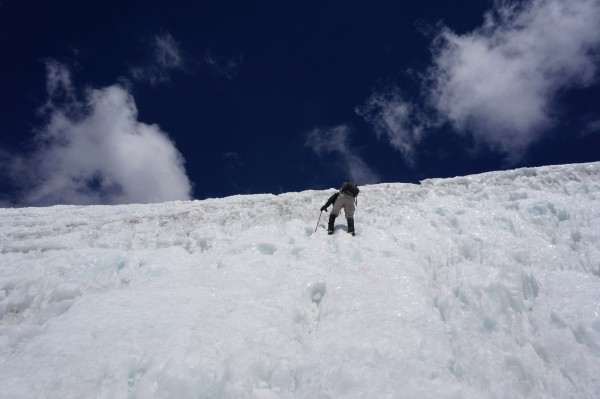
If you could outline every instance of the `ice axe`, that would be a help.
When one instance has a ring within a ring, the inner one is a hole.
[[[317,223],[316,227],[315,228],[315,233],[316,233],[320,220],[321,216],[323,211],[321,210]]]

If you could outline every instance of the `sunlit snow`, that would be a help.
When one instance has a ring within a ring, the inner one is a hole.
[[[221,199],[142,205],[0,209],[0,398],[600,398],[600,163],[514,170],[410,184],[382,184],[362,187],[356,214],[356,238],[345,233],[345,218],[338,218],[334,236],[325,235],[326,213],[314,234],[320,208],[335,190],[268,195],[237,196]]]

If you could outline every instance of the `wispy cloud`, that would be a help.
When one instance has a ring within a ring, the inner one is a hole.
[[[368,101],[363,114],[379,131],[385,131],[392,145],[409,157],[425,128],[449,123],[458,134],[471,134],[476,142],[505,155],[510,162],[521,158],[528,147],[542,136],[556,121],[558,111],[556,106],[557,94],[573,87],[586,87],[596,83],[600,45],[600,2],[596,0],[533,0],[519,3],[499,1],[485,16],[484,24],[470,33],[460,35],[447,28],[442,28],[432,45],[433,61],[422,79],[422,97],[416,106],[399,98],[376,94]]]
[[[158,65],[164,68],[181,68],[183,65],[183,61],[179,45],[170,34],[155,36],[155,48],[156,58]]]
[[[349,140],[350,129],[345,125],[341,125],[336,127],[328,129],[317,128],[307,133],[305,145],[312,149],[314,153],[320,156],[332,155],[332,162],[336,163],[342,173],[346,173],[348,178],[360,184],[375,183],[380,181],[379,176],[357,155],[357,151],[350,147]]]
[[[600,120],[594,120],[587,122],[586,125],[581,133],[581,136],[586,136],[600,133]]]
[[[47,105],[48,107],[52,107],[54,103],[61,102],[69,104],[77,104],[75,88],[72,83],[70,70],[54,60],[50,59],[46,61],[46,89],[49,94]]]
[[[145,64],[141,66],[137,66],[130,68],[131,77],[135,80],[146,82],[153,86],[170,81],[174,71],[185,71],[185,63],[180,44],[169,34],[167,33],[153,37],[151,46],[152,58]]]
[[[22,205],[146,203],[189,199],[191,195],[191,186],[184,168],[184,159],[168,136],[156,125],[150,125],[137,121],[137,111],[134,99],[125,87],[114,85],[100,89],[89,89],[84,93],[82,101],[78,100],[67,68],[55,62],[49,62],[47,69],[48,102],[43,110],[48,122],[38,131],[36,138],[37,149],[26,157],[15,157],[9,162],[13,176],[19,176],[19,183],[24,191]]]
[[[413,103],[404,100],[398,89],[394,85],[383,91],[378,91],[374,92],[364,105],[356,108],[356,112],[372,124],[378,137],[386,137],[392,147],[401,152],[404,158],[407,163],[413,165],[415,161],[415,145],[419,143],[423,134],[425,128],[430,124]]]
[[[231,81],[237,75],[241,66],[243,62],[242,56],[233,57],[229,58],[224,57],[213,54],[211,50],[207,49],[204,54],[204,61],[207,66],[216,74],[224,77]]]
[[[236,171],[243,165],[241,157],[237,152],[233,152],[232,151],[224,153],[221,154],[221,158],[225,165],[226,169],[232,173]]]

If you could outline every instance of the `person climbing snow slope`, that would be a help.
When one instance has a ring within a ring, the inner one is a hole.
[[[339,214],[340,211],[343,207],[346,220],[347,218],[348,233],[355,235],[354,217],[356,198],[360,191],[357,185],[352,182],[344,182],[340,190],[332,195],[328,200],[325,205],[321,207],[321,211],[326,211],[330,204],[334,204],[329,218],[328,227],[328,234],[333,234],[335,220]]]

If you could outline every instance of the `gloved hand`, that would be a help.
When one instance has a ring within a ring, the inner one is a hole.
[[[327,211],[327,207],[325,206],[323,206],[319,209],[322,211],[328,212]]]

